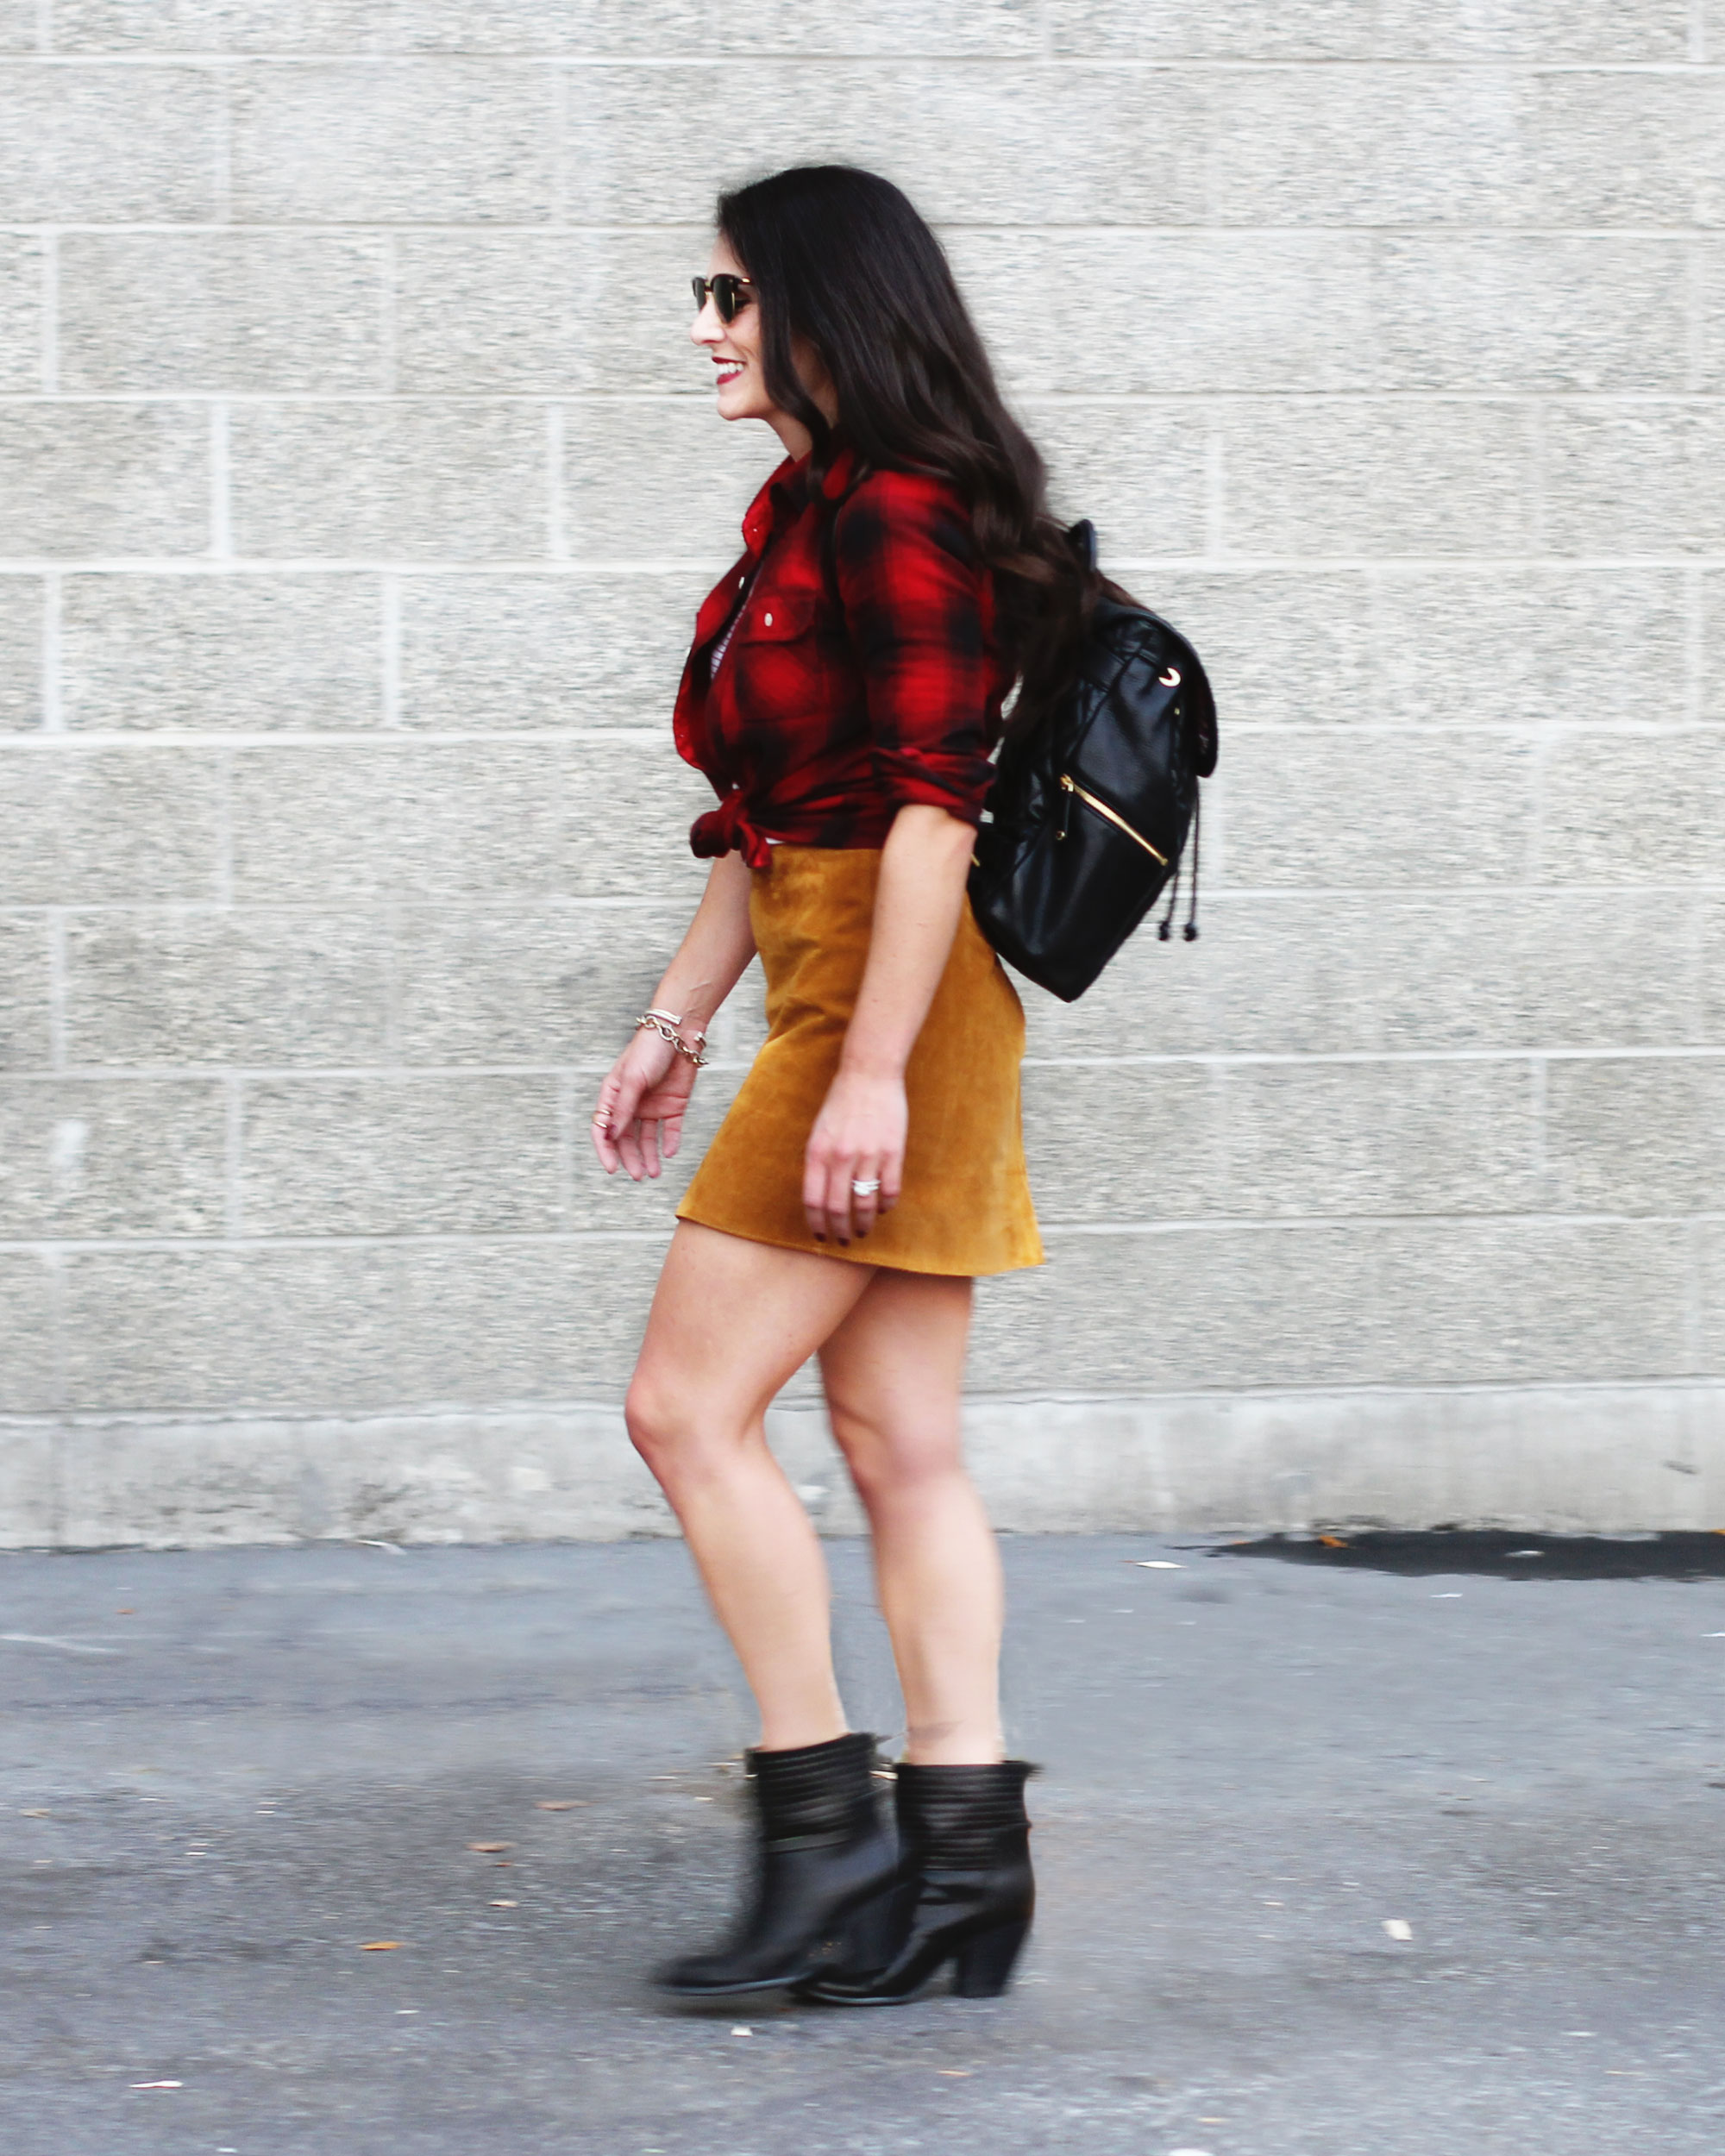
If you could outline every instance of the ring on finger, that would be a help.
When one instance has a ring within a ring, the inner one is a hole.
[[[850,1186],[852,1193],[858,1197],[872,1196],[878,1193],[881,1188],[881,1181],[879,1178],[852,1180]]]

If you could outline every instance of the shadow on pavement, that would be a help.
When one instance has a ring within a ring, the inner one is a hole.
[[[1299,1537],[1278,1535],[1214,1546],[1211,1554],[1227,1558],[1256,1557],[1338,1570],[1364,1570],[1412,1577],[1450,1574],[1529,1579],[1697,1579],[1725,1577],[1725,1529],[1714,1532],[1673,1532],[1628,1539],[1518,1533],[1501,1531],[1400,1532],[1378,1532]]]

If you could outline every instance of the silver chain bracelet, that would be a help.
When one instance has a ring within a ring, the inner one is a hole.
[[[652,1031],[698,1068],[705,1067],[708,1060],[705,1047],[705,1034],[694,1035],[695,1044],[692,1047],[684,1041],[679,1030],[681,1021],[664,1012],[649,1009],[636,1021],[635,1031],[648,1030]]]

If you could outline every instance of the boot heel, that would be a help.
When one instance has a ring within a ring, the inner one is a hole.
[[[956,1996],[975,1999],[999,1996],[1008,1988],[1016,1961],[1030,1930],[1030,1920],[1026,1918],[1001,1925],[969,1940],[957,1955],[953,1992]]]

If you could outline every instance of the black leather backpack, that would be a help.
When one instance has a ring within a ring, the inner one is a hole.
[[[1196,938],[1199,781],[1214,770],[1218,751],[1215,704],[1201,664],[1189,641],[1149,610],[1107,594],[1098,597],[1075,683],[1025,734],[1008,733],[985,806],[969,889],[975,917],[993,946],[1013,968],[1067,1002],[1083,993],[1170,885],[1174,885],[1159,933],[1166,940],[1178,897],[1181,858],[1189,827],[1193,838],[1191,905],[1184,936]],[[1088,521],[1070,534],[1090,567],[1095,567],[1095,534]]]

